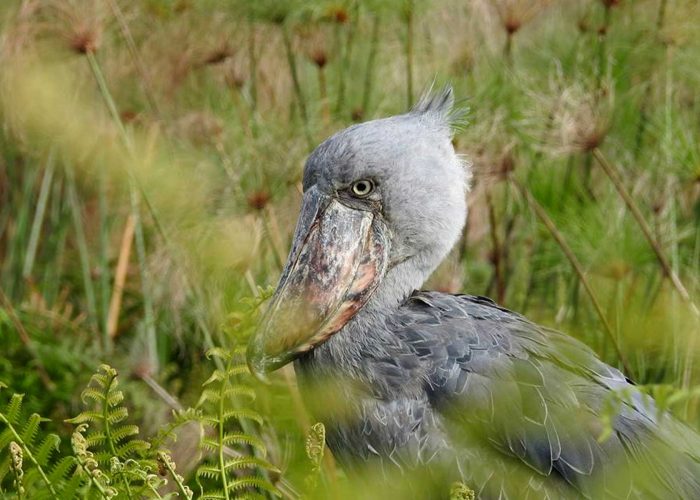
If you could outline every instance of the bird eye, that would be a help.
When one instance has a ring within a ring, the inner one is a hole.
[[[352,192],[355,196],[360,197],[365,197],[371,193],[374,189],[374,185],[372,181],[367,179],[363,179],[365,180],[360,180],[355,182],[352,186]]]

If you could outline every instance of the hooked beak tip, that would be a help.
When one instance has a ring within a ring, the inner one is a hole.
[[[270,385],[271,383],[264,369],[260,367],[254,362],[249,359],[247,364],[250,372],[258,381],[266,385]]]
[[[268,385],[271,383],[267,375],[264,359],[264,355],[258,351],[256,344],[251,343],[249,346],[246,357],[247,365],[250,372],[256,379],[264,384]]]

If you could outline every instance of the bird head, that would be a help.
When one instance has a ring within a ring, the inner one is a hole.
[[[408,113],[355,125],[337,133],[318,146],[310,155],[304,168],[302,205],[289,256],[276,291],[248,348],[248,362],[252,372],[261,378],[323,342],[339,331],[360,311],[373,303],[383,307],[394,307],[425,280],[458,240],[466,218],[465,194],[467,174],[452,145],[453,126],[462,114],[455,110],[452,89],[447,87],[438,94],[427,93]]]

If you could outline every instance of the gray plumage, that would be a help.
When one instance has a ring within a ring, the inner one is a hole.
[[[322,415],[328,430],[327,443],[340,461],[351,468],[370,460],[394,470],[428,465],[443,468],[453,480],[461,478],[484,498],[554,498],[587,496],[593,498],[700,498],[700,440],[695,432],[655,409],[652,399],[641,394],[619,371],[601,362],[588,347],[563,334],[538,326],[482,297],[416,291],[458,240],[466,218],[467,167],[454,152],[450,131],[462,114],[454,106],[451,88],[424,98],[407,114],[360,124],[341,131],[320,145],[310,156],[304,172],[305,197],[320,193],[373,216],[372,222],[387,228],[389,239],[386,270],[379,265],[380,283],[355,302],[360,304],[337,332],[329,329],[320,342],[297,349],[296,371],[311,401],[315,395],[311,387],[321,381],[332,386],[346,404],[342,417]],[[371,179],[377,187],[364,200],[347,197],[348,188],[359,179]],[[293,250],[286,274],[294,273],[296,254]],[[299,241],[304,241],[303,228],[298,228]],[[612,415],[610,422],[602,420],[606,412]]]

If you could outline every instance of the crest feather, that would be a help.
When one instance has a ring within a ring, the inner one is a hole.
[[[443,127],[449,130],[451,135],[455,132],[463,129],[467,122],[466,117],[470,109],[462,102],[455,104],[454,92],[451,85],[447,84],[438,92],[433,92],[433,85],[427,88],[418,101],[410,110],[410,114],[421,115],[435,122],[438,126]]]

